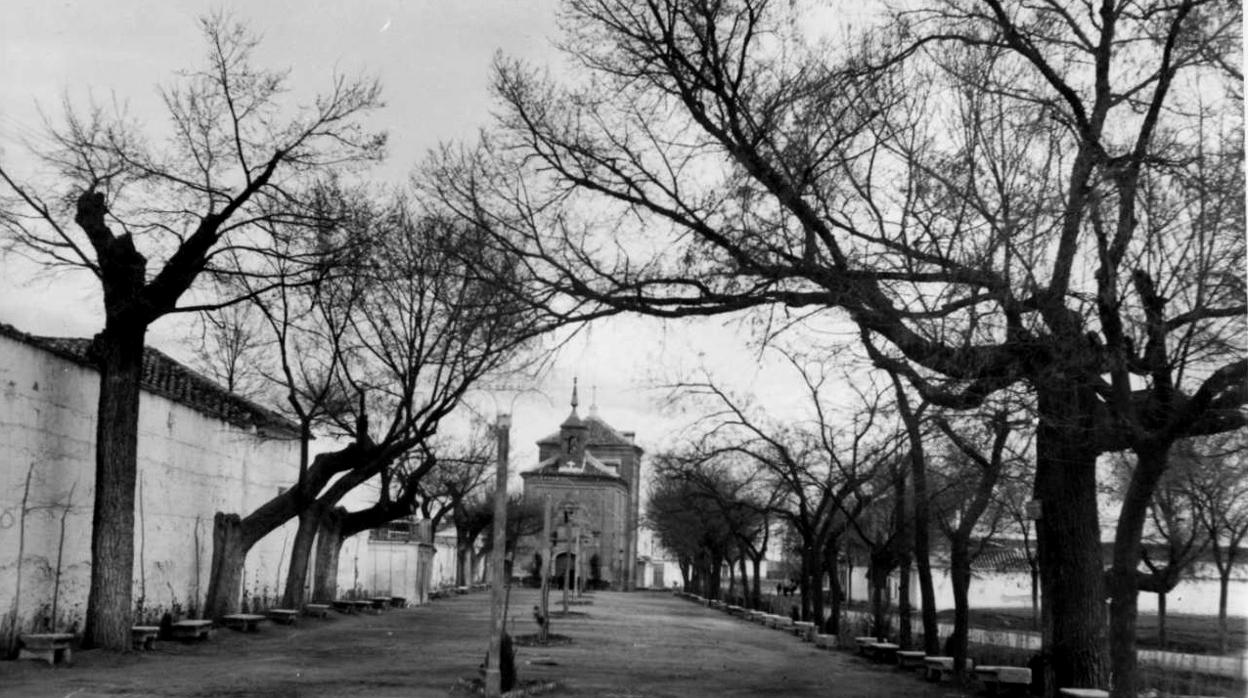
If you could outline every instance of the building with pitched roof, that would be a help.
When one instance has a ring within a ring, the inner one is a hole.
[[[579,416],[577,389],[574,382],[570,414],[555,432],[538,441],[539,461],[536,467],[521,473],[525,499],[539,502],[550,501],[554,512],[554,536],[553,573],[557,579],[564,579],[566,573],[581,579],[591,586],[633,590],[637,583],[638,521],[642,456],[645,451],[635,443],[635,432],[617,430],[599,416],[596,405],[591,405],[587,417]],[[515,574],[527,573],[535,577],[542,552],[539,536],[522,539],[517,548]]]

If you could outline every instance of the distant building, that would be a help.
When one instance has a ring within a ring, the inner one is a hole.
[[[567,572],[591,585],[627,590],[636,589],[638,577],[638,522],[642,449],[636,445],[634,432],[617,430],[598,417],[596,406],[591,406],[587,417],[579,417],[577,390],[574,384],[571,403],[572,411],[556,432],[538,441],[540,461],[535,468],[521,473],[525,498],[539,503],[549,499],[553,506],[554,538],[552,573],[561,580]],[[520,540],[512,573],[518,576],[537,576],[536,566],[543,552],[539,534]]]

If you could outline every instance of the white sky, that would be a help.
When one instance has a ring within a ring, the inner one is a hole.
[[[490,121],[489,68],[496,51],[550,65],[559,59],[551,44],[557,32],[554,0],[346,0],[241,2],[236,0],[96,1],[7,0],[0,28],[0,158],[19,175],[32,167],[23,155],[22,141],[39,136],[42,111],[55,118],[63,95],[80,104],[88,99],[125,102],[131,115],[159,126],[162,114],[155,86],[171,82],[174,70],[199,64],[203,49],[195,18],[217,8],[224,9],[265,37],[256,59],[265,66],[291,68],[294,89],[310,97],[335,72],[376,74],[382,81],[387,106],[371,124],[390,132],[390,159],[373,173],[376,179],[398,181],[440,141],[470,139]],[[539,395],[476,395],[473,400],[484,412],[513,409],[513,471],[536,464],[535,440],[556,429],[567,413],[572,376],[580,376],[582,415],[588,411],[595,385],[600,415],[618,429],[636,431],[638,442],[651,453],[673,442],[691,415],[661,412],[648,386],[672,380],[681,370],[705,364],[741,391],[755,391],[769,404],[784,405],[793,389],[783,372],[765,371],[745,345],[746,331],[718,320],[663,323],[645,318],[617,318],[596,324],[577,337],[559,356]],[[52,274],[11,255],[0,260],[0,321],[37,334],[90,336],[103,324],[95,281],[82,273]],[[166,318],[153,327],[148,342],[180,357],[179,326]]]

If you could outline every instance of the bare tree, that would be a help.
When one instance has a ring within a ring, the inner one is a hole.
[[[1197,443],[1187,443],[1179,449],[1182,457],[1191,461],[1192,469],[1188,471],[1184,486],[1188,489],[1187,496],[1194,505],[1194,514],[1207,532],[1209,549],[1219,576],[1219,652],[1228,653],[1228,625],[1227,608],[1230,577],[1242,551],[1242,544],[1248,533],[1248,453],[1242,433],[1203,438]]]
[[[322,362],[334,395],[355,396],[322,416],[330,433],[351,441],[343,448],[318,455],[300,474],[296,485],[245,516],[217,515],[213,575],[208,608],[213,615],[229,612],[237,601],[238,574],[247,548],[294,516],[299,520],[283,597],[285,605],[301,606],[315,538],[323,520],[351,490],[380,477],[382,497],[388,497],[394,482],[406,489],[405,501],[382,501],[380,507],[344,520],[349,529],[370,524],[373,516],[392,515],[413,504],[419,481],[433,470],[437,460],[427,448],[442,420],[460,405],[465,394],[481,379],[498,373],[515,361],[526,341],[539,331],[533,314],[520,307],[496,279],[510,273],[505,260],[482,247],[474,230],[433,218],[416,216],[402,200],[359,221],[370,243],[348,260],[338,260],[353,270],[327,285],[308,288],[316,312],[311,336],[329,344],[330,356]],[[302,377],[321,373],[285,370],[293,407],[308,392]],[[408,453],[423,446],[422,457],[404,460]],[[277,333],[291,328],[284,321],[274,323]],[[279,313],[284,320],[295,315],[285,309]],[[475,255],[471,268],[462,261]]]
[[[494,232],[494,240],[527,261],[547,292],[575,299],[564,307],[585,317],[626,310],[667,317],[722,313],[766,305],[808,314],[835,307],[889,348],[891,360],[930,403],[971,408],[995,392],[1020,383],[1035,393],[1038,421],[1034,499],[1047,504],[1037,525],[1049,686],[1107,686],[1112,661],[1116,695],[1134,695],[1134,573],[1113,575],[1114,632],[1105,627],[1095,475],[1098,454],[1241,427],[1248,361],[1229,338],[1243,332],[1246,306],[1240,266],[1244,255],[1240,5],[1186,0],[1151,9],[1128,3],[1056,2],[1017,6],[994,0],[933,0],[898,11],[886,29],[833,47],[812,45],[801,31],[800,7],[766,0],[654,0],[641,6],[619,0],[569,0],[565,48],[588,75],[579,85],[563,86],[524,66],[500,60],[495,85],[503,112],[480,157],[444,158],[434,187],[452,209]],[[1119,519],[1119,548],[1135,550],[1145,510],[1132,504]],[[1142,462],[1135,501],[1148,502],[1159,462]]]
[[[50,147],[36,153],[55,179],[49,185],[0,165],[0,178],[10,195],[0,206],[0,220],[12,246],[46,263],[90,270],[103,290],[104,329],[94,337],[91,352],[100,373],[91,574],[84,643],[119,650],[129,648],[133,562],[134,502],[139,384],[145,336],[150,325],[166,315],[218,308],[239,300],[212,296],[200,279],[214,275],[226,250],[263,257],[271,240],[267,224],[277,221],[295,224],[306,219],[304,189],[314,177],[379,158],[385,139],[362,128],[358,119],[380,105],[380,89],[375,81],[334,76],[329,91],[298,107],[287,95],[287,72],[263,69],[251,61],[258,40],[246,28],[219,14],[200,21],[208,49],[204,67],[182,74],[175,84],[160,91],[169,121],[169,136],[162,142],[149,142],[135,120],[94,105],[82,111],[66,104],[63,125],[49,128]],[[149,259],[164,258],[156,270],[149,269]]]

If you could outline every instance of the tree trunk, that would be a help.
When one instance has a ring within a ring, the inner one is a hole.
[[[1231,568],[1228,564],[1225,569],[1219,569],[1219,595],[1218,618],[1218,631],[1219,653],[1225,656],[1228,652],[1229,632],[1227,613],[1228,607],[1228,596]]]
[[[802,621],[813,621],[818,624],[824,623],[824,546],[810,546],[810,567],[806,577],[806,592],[810,594],[810,604],[802,602],[801,615]]]
[[[1158,639],[1159,649],[1165,650],[1167,645],[1166,628],[1166,612],[1167,594],[1164,590],[1157,593],[1158,599]]]
[[[305,602],[305,592],[307,584],[307,574],[313,547],[325,507],[318,503],[309,507],[299,514],[296,535],[291,549],[291,553],[282,601],[283,608],[292,609],[301,609]]]
[[[965,676],[969,626],[969,590],[971,561],[967,541],[963,540],[951,541],[950,562],[951,583],[954,599],[954,629],[948,640],[946,653],[954,658],[954,674],[960,679]]]
[[[761,567],[762,555],[752,556],[753,576],[752,582],[753,584],[750,608],[754,610],[761,609],[762,590],[761,587]]]
[[[872,635],[878,638],[885,638],[889,635],[886,614],[885,594],[888,577],[888,571],[885,565],[876,560],[877,555],[872,553],[872,559],[869,565],[868,569],[873,625]]]
[[[1037,462],[1034,495],[1044,506],[1037,528],[1044,621],[1043,635],[1047,657],[1045,683],[1046,695],[1055,697],[1057,687],[1106,687],[1109,679],[1104,598],[1103,564],[1096,494],[1096,456],[1092,426],[1096,397],[1089,387],[1073,385],[1073,380],[1063,376],[1049,376],[1037,383],[1039,421],[1036,439]]]
[[[245,543],[242,524],[238,515],[219,512],[214,515],[213,548],[210,580],[203,615],[205,619],[216,619],[226,615],[238,612],[244,562],[248,547]]]
[[[918,573],[923,631],[923,649],[927,655],[935,655],[939,653],[939,633],[937,621],[937,613],[930,559],[930,542],[929,511],[924,458],[920,457],[912,460],[912,468],[914,495],[914,557]]]
[[[904,555],[898,568],[899,574],[899,592],[898,609],[899,625],[898,644],[908,649],[913,644],[911,622],[912,610],[910,600],[910,586],[911,564],[909,555]]]
[[[104,330],[93,340],[92,353],[100,376],[96,433],[95,485],[92,529],[90,585],[83,645],[122,651],[130,649],[134,563],[134,529],[140,382],[142,371],[142,356],[146,327],[141,325],[126,325],[110,317]]]
[[[1137,462],[1124,496],[1115,533],[1113,561],[1109,576],[1110,594],[1110,655],[1112,675],[1116,678],[1113,690],[1116,698],[1134,697],[1140,688],[1137,684],[1138,664],[1136,645],[1138,606],[1138,576],[1139,552],[1148,506],[1168,460],[1169,444],[1150,444],[1135,448]]]
[[[313,583],[313,600],[320,603],[329,603],[338,598],[337,585],[340,553],[343,541],[342,530],[342,509],[334,509],[321,517],[317,535],[315,559],[315,573]]]
[[[839,581],[839,572],[836,548],[830,546],[827,559],[828,574],[831,588],[830,611],[827,621],[821,625],[820,632],[838,636],[840,628],[840,620],[843,591]]]

